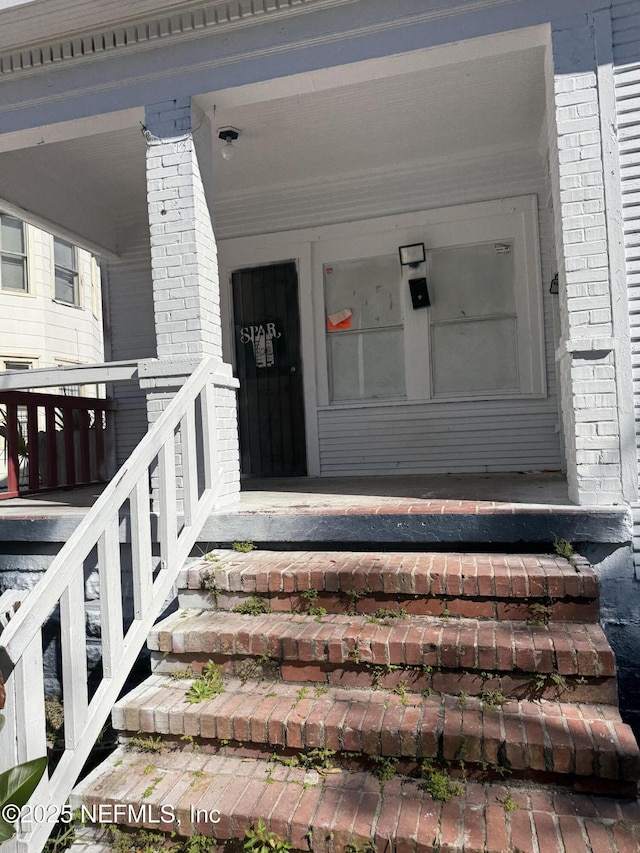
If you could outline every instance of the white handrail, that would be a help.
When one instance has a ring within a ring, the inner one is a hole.
[[[214,385],[228,385],[230,380],[214,375],[216,362],[210,359],[200,363],[95,503],[53,561],[44,576],[24,600],[0,635],[0,660],[15,714],[21,714],[20,705],[25,702],[25,672],[39,672],[37,682],[42,683],[42,654],[41,631],[54,608],[59,605],[65,740],[65,751],[50,778],[37,790],[37,803],[50,810],[62,808],[156,619],[218,496],[221,476],[217,468],[217,455]],[[83,565],[96,547],[100,584],[103,672],[101,682],[92,697],[88,697],[87,680]],[[45,754],[44,691],[37,689],[28,700],[37,709],[24,717],[38,720],[37,729],[17,737],[14,725],[0,733],[0,769]],[[118,534],[120,511],[129,501],[132,532],[133,622],[123,631],[120,553]],[[6,849],[21,853],[40,853],[52,827],[44,822],[25,827]],[[150,474],[158,475],[157,497],[160,510],[160,566],[152,564],[150,513]],[[176,434],[181,442],[181,458],[190,469],[184,479],[186,492],[184,525],[178,530],[176,515]],[[205,462],[200,476],[195,460],[199,450]]]

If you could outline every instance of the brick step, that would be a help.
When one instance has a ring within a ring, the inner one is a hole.
[[[576,555],[571,562],[560,556],[529,554],[327,552],[215,551],[206,559],[196,561],[182,572],[179,579],[181,607],[230,610],[246,603],[248,596],[259,596],[275,611],[305,611],[321,608],[330,613],[371,613],[389,606],[400,607],[410,614],[438,616],[444,614],[477,618],[541,621],[598,621],[598,579],[587,561]]]
[[[326,775],[260,760],[190,752],[136,753],[120,748],[80,783],[70,798],[72,808],[96,808],[96,820],[175,831],[181,836],[200,834],[225,839],[244,839],[247,830],[262,820],[267,828],[292,845],[295,850],[317,853],[343,853],[373,841],[379,853],[431,853],[448,850],[458,853],[553,853],[624,853],[640,849],[640,811],[637,803],[566,793],[552,789],[467,782],[449,802],[437,801],[421,782],[396,776],[384,784],[368,772],[344,772]]]
[[[521,622],[491,622],[469,619],[448,619],[424,617],[374,619],[363,616],[328,615],[320,618],[294,614],[270,613],[253,616],[227,612],[184,610],[173,614],[153,627],[147,643],[151,650],[196,659],[199,654],[232,662],[250,656],[280,661],[281,677],[292,681],[289,666],[299,670],[295,680],[326,680],[331,671],[396,666],[418,667],[424,675],[453,670],[477,676],[481,673],[547,675],[551,678],[606,679],[615,677],[614,655],[600,626],[595,624],[553,623],[546,625],[532,625]],[[299,668],[303,665],[308,677]]]
[[[386,756],[402,760],[407,772],[421,760],[432,759],[441,762],[462,761],[470,774],[505,771],[537,781],[560,781],[582,790],[635,797],[640,771],[640,753],[630,728],[622,723],[616,707],[527,700],[496,705],[496,695],[487,691],[483,700],[474,697],[409,694],[403,691],[296,688],[290,684],[232,680],[225,683],[223,692],[202,703],[190,704],[185,697],[193,682],[154,675],[115,705],[112,716],[114,728],[127,732],[169,736],[173,741],[198,739],[201,748],[220,749],[220,742],[232,742],[232,748],[258,747],[254,753],[267,758],[276,748],[290,751],[326,749],[340,753],[361,753],[363,757]]]

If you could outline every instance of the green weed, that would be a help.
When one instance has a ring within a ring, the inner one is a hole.
[[[210,661],[204,667],[201,674],[193,683],[187,692],[185,698],[188,703],[194,704],[211,699],[216,695],[224,692],[224,685],[220,666]]]

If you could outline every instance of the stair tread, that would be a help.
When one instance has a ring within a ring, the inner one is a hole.
[[[576,555],[572,562],[558,555],[436,552],[411,552],[253,551],[246,553],[218,550],[214,561],[199,560],[182,570],[177,584],[184,589],[196,590],[201,588],[201,574],[214,570],[218,590],[251,593],[283,592],[290,593],[310,589],[330,592],[365,591],[383,593],[518,598],[539,597],[561,598],[571,596],[595,599],[598,595],[597,576],[586,560]]]
[[[154,755],[132,753],[120,748],[78,785],[71,797],[72,808],[103,804],[103,811],[118,803],[126,817],[127,807],[144,808],[145,825],[168,830],[176,828],[180,836],[198,833],[219,837],[243,839],[248,828],[260,821],[299,850],[309,850],[311,831],[313,853],[343,852],[351,845],[374,841],[380,851],[390,844],[398,850],[433,852],[439,848],[467,853],[507,853],[513,849],[555,851],[560,837],[567,849],[576,849],[572,840],[577,833],[588,853],[638,849],[640,842],[640,809],[637,802],[626,802],[546,788],[468,782],[448,804],[437,801],[416,781],[395,777],[386,783],[383,796],[379,782],[371,773],[346,771],[324,777],[314,771],[234,757],[186,752],[170,752]],[[159,819],[161,805],[167,820],[159,824],[149,823]],[[201,810],[199,823],[191,813],[191,807]],[[503,807],[507,799],[516,807],[511,811]],[[174,816],[181,822],[175,827]]]
[[[225,692],[201,703],[191,704],[184,698],[193,680],[176,680],[168,676],[154,675],[115,705],[113,712],[114,729],[232,741],[271,747],[344,750],[379,755],[413,758],[463,759],[468,764],[497,764],[502,760],[513,770],[526,770],[628,780],[640,779],[640,753],[630,728],[622,722],[617,707],[555,701],[510,701],[495,707],[472,697],[395,693],[388,690],[329,688],[319,694],[310,688],[299,689],[296,685],[233,679],[225,683]]]
[[[380,664],[430,665],[436,667],[469,670],[540,672],[557,672],[563,675],[606,677],[615,675],[614,655],[601,627],[593,623],[552,623],[545,625],[505,621],[499,623],[466,618],[450,619],[418,616],[387,620],[393,624],[374,622],[363,616],[330,614],[318,620],[308,616],[288,613],[270,613],[253,616],[230,612],[181,610],[155,625],[148,638],[149,649],[162,652],[229,655],[262,655],[287,661],[308,661],[341,664],[352,662]]]

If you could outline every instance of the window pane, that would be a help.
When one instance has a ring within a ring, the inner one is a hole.
[[[401,329],[369,331],[361,334],[339,333],[329,336],[332,400],[339,401],[404,397],[405,392],[403,334]]]
[[[398,256],[394,254],[359,260],[343,261],[324,265],[325,295],[327,316],[345,309],[351,310],[350,329],[363,329],[399,325],[403,322],[400,295],[400,283],[401,277]]]
[[[432,358],[434,395],[444,395],[479,392],[519,390],[516,323],[515,316],[496,319],[444,323],[432,327]]]
[[[0,275],[0,280],[2,288],[6,290],[26,291],[26,263],[24,258],[16,258],[8,256],[2,256],[1,260]]]
[[[13,252],[19,254],[24,254],[24,238],[23,223],[19,220],[12,217],[0,216],[2,231],[0,238],[0,246],[4,252]]]
[[[490,243],[434,250],[429,253],[431,312],[432,321],[480,317],[499,314],[515,314],[513,244],[506,242]]]
[[[55,299],[69,303],[75,303],[75,279],[76,277],[74,273],[56,269],[55,278]]]
[[[4,370],[28,370],[31,366],[31,362],[17,361],[5,361]]]
[[[61,266],[70,269],[75,269],[75,258],[74,247],[70,244],[57,238],[54,238],[54,256],[56,266]]]

